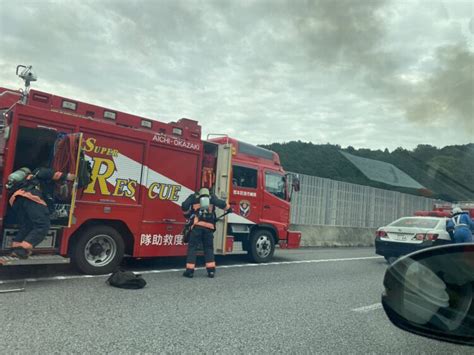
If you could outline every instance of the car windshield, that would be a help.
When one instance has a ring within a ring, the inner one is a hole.
[[[474,223],[474,0],[0,0],[0,354],[34,353],[309,354],[453,354],[474,353],[473,349],[416,336],[396,329],[385,316],[381,300],[383,276],[392,265],[405,256],[446,245],[473,242]],[[474,308],[474,283],[459,289],[473,299],[466,303]]]
[[[407,227],[416,228],[429,229],[433,229],[437,227],[440,221],[439,219],[421,218],[404,218],[390,224],[390,226],[395,227]]]

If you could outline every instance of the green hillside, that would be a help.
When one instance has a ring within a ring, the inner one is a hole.
[[[391,152],[385,150],[355,149],[351,147],[343,149],[338,145],[325,144],[319,145],[297,141],[285,143],[276,143],[261,146],[279,153],[284,170],[305,174],[358,184],[443,199],[451,201],[474,200],[474,144],[447,146],[443,148],[439,148],[428,145],[419,145],[413,151],[399,148]],[[390,163],[409,175],[430,191],[424,191],[397,187],[370,180],[341,154],[341,150],[354,155]]]

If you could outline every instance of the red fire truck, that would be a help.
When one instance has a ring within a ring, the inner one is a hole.
[[[0,237],[0,263],[7,265],[73,262],[83,273],[96,274],[109,273],[119,264],[125,255],[137,258],[185,255],[187,246],[183,243],[182,231],[185,221],[180,206],[187,196],[203,186],[211,187],[217,196],[227,199],[235,211],[217,222],[215,236],[215,254],[225,255],[233,252],[233,242],[239,242],[254,262],[267,262],[272,258],[276,244],[283,248],[299,248],[301,233],[289,230],[291,194],[300,186],[297,177],[286,174],[276,153],[224,136],[219,136],[206,140],[201,139],[201,126],[195,121],[184,117],[176,122],[165,123],[47,93],[29,89],[29,83],[36,79],[30,67],[19,66],[16,73],[26,81],[26,89],[17,91],[0,87],[0,170],[2,185],[0,208],[0,222],[2,230]],[[65,137],[75,143],[63,152],[62,159],[69,160],[68,170],[76,174],[81,154],[91,164],[90,183],[81,189],[74,183],[66,197],[55,197],[51,228],[45,240],[35,248],[35,254],[27,260],[19,260],[8,256],[12,239],[18,227],[8,202],[9,194],[5,187],[9,174],[24,166],[34,169],[38,163],[49,159],[51,165],[57,163],[58,142]]]

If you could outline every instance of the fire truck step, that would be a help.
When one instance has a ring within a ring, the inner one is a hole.
[[[59,255],[34,255],[26,259],[21,259],[9,256],[4,256],[0,257],[0,266],[9,266],[30,265],[53,264],[66,264],[70,263],[70,259],[63,257]]]

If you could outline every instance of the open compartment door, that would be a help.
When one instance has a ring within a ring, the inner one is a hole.
[[[76,156],[74,172],[74,176],[78,177],[79,173],[79,168],[81,160],[81,155],[83,135],[82,133],[74,133],[74,139],[76,140],[77,144],[76,143],[77,152],[75,152]],[[76,202],[78,186],[78,178],[76,178],[73,183],[71,198],[71,204],[69,214],[68,223],[68,227],[72,226],[74,215],[73,217]]]
[[[216,170],[216,176],[214,192],[217,197],[224,199],[228,202],[229,198],[231,166],[232,152],[232,146],[229,142],[228,144],[222,144],[218,145],[218,152]],[[227,216],[218,220],[216,224],[216,230],[214,236],[214,250],[216,254],[226,255],[226,249],[227,236]],[[217,214],[218,216],[224,213],[224,211],[219,210]]]
[[[52,168],[56,171],[73,174],[77,177],[81,160],[83,156],[81,154],[83,134],[81,133],[72,133],[70,134],[63,134],[58,137],[55,144]],[[66,194],[56,193],[55,204],[54,203],[55,210],[52,217],[52,224],[70,227],[74,222],[74,218],[73,216],[77,197],[78,183],[77,178],[72,182],[67,182]]]

